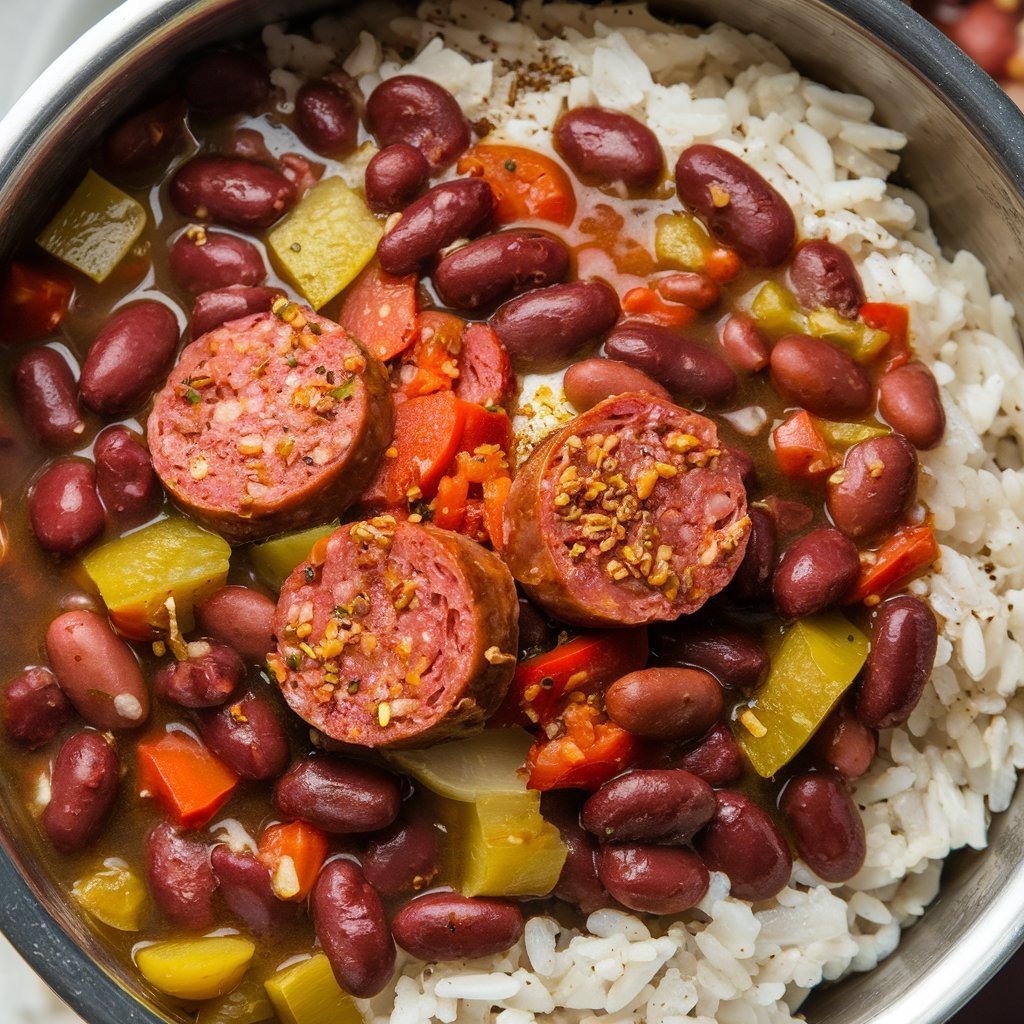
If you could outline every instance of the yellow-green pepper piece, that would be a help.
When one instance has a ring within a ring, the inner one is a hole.
[[[334,976],[326,956],[322,953],[279,972],[265,982],[265,990],[281,1024],[362,1024],[363,1019],[352,998],[341,989]]]
[[[90,170],[70,198],[36,238],[42,248],[66,264],[80,271],[101,284],[128,253],[144,231],[147,221],[146,211],[140,203]]]
[[[250,979],[246,979],[230,993],[214,1002],[208,1002],[203,1005],[198,1014],[195,1024],[258,1024],[275,1018],[274,1010],[265,992],[263,985]]]
[[[338,528],[338,521],[301,531],[284,534],[254,545],[250,549],[250,557],[254,567],[261,580],[268,586],[278,591],[294,569],[307,558],[315,542]]]
[[[886,331],[875,329],[861,322],[848,320],[842,317],[834,309],[818,309],[807,315],[807,333],[815,337],[841,344],[859,362],[868,362],[875,358],[889,342],[890,336]]]
[[[75,883],[72,889],[72,894],[77,903],[96,920],[115,929],[126,932],[136,932],[140,929],[142,918],[148,906],[147,890],[144,881],[125,865],[115,860],[107,860],[103,866]]]
[[[791,293],[786,289],[774,282],[769,281],[765,283],[754,297],[750,311],[751,315],[760,325],[768,330],[799,333],[807,333],[807,318]]]
[[[868,637],[837,612],[827,612],[798,621],[787,630],[773,656],[768,678],[748,707],[741,709],[734,727],[739,744],[759,775],[770,779],[802,749],[850,685],[865,662],[869,647]]]
[[[240,936],[218,936],[168,941],[141,948],[135,954],[136,965],[146,980],[162,993],[188,1001],[202,1001],[224,995],[239,984],[247,971],[255,952],[255,943]]]
[[[701,271],[705,268],[706,256],[716,245],[699,219],[689,213],[673,213],[659,216],[656,221],[655,248],[657,259],[676,268],[689,271]]]
[[[125,634],[136,639],[147,639],[167,632],[169,625],[168,599],[172,597],[178,628],[187,633],[194,625],[193,606],[226,584],[231,548],[224,539],[201,528],[190,520],[175,517],[160,521],[89,552],[80,560],[83,568],[99,590],[114,623]]]
[[[372,258],[383,231],[382,225],[369,209],[362,197],[348,187],[339,176],[323,179],[267,236],[268,248],[285,275],[314,309],[320,309],[350,283]]]
[[[844,450],[861,441],[890,434],[892,429],[883,426],[815,419],[815,424],[830,447],[840,450]]]

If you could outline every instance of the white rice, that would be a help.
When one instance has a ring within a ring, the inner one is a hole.
[[[651,126],[663,143],[670,168],[682,147],[709,141],[739,154],[778,189],[794,209],[801,237],[826,237],[848,249],[859,265],[869,299],[909,305],[915,350],[941,382],[949,426],[941,448],[922,454],[921,497],[932,511],[942,548],[941,571],[914,584],[912,590],[932,606],[942,625],[934,676],[906,727],[883,733],[876,763],[855,789],[868,837],[867,860],[858,875],[843,885],[825,884],[800,862],[777,899],[753,906],[728,896],[728,879],[717,873],[697,913],[657,934],[635,916],[607,910],[590,915],[585,933],[563,928],[550,918],[533,918],[521,943],[502,956],[462,965],[401,961],[394,988],[359,1006],[372,1024],[587,1022],[785,1024],[816,984],[871,968],[895,949],[901,933],[937,894],[942,860],[955,848],[984,848],[990,815],[1008,807],[1024,757],[1024,651],[1013,636],[1024,629],[1024,478],[1019,444],[1024,424],[1020,342],[1008,301],[991,293],[983,265],[966,251],[944,258],[919,197],[886,183],[907,140],[901,133],[872,123],[873,105],[864,97],[840,94],[801,77],[772,43],[718,24],[705,31],[664,25],[638,5],[594,8],[526,0],[515,23],[510,8],[493,0],[424,2],[416,19],[384,6],[315,22],[312,41],[272,27],[264,33],[278,85],[293,92],[302,74],[340,65],[356,78],[364,93],[401,70],[423,75],[452,90],[471,119],[487,118],[499,138],[550,151],[550,127],[566,105],[598,104],[627,111]],[[529,445],[566,412],[557,381],[534,382],[523,399],[534,406]],[[521,87],[509,105],[515,62],[568,66],[574,75],[535,92]],[[362,151],[343,172],[357,184],[371,151]],[[747,429],[763,437],[772,426],[753,418]],[[417,55],[403,64],[398,49]]]

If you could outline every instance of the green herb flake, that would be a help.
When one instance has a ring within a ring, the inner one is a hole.
[[[196,405],[201,402],[201,394],[194,388],[190,386],[186,389],[184,396],[186,400],[191,404]]]
[[[517,170],[517,165],[515,160],[509,159],[504,162],[504,167],[508,172],[513,173]]]
[[[293,670],[298,670],[301,666],[301,655],[294,653],[288,656],[286,660],[287,667]]]
[[[355,385],[355,376],[351,376],[341,385],[333,389],[329,392],[330,396],[339,401],[344,400],[352,395]]]
[[[347,685],[347,694],[354,695],[359,692],[360,686],[360,679],[351,679]]]
[[[286,359],[286,362],[289,367],[293,367],[297,366],[297,359],[293,353],[289,353]]]

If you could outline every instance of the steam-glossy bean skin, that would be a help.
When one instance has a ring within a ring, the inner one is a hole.
[[[154,167],[170,158],[183,134],[184,103],[177,97],[172,97],[127,118],[109,133],[103,142],[102,157],[104,168],[114,176],[131,175]]]
[[[213,637],[234,649],[246,663],[262,664],[274,645],[272,623],[276,605],[271,599],[257,590],[237,585],[230,585],[214,593],[196,608],[197,625],[203,634]]]
[[[751,507],[747,510],[751,521],[750,537],[744,556],[736,573],[726,589],[729,596],[740,605],[754,606],[767,604],[771,598],[771,581],[776,562],[777,548],[777,529],[773,517],[763,509]]]
[[[566,397],[578,412],[584,412],[606,398],[634,391],[644,392],[671,401],[668,391],[645,373],[619,360],[596,357],[575,362],[566,371],[563,382]]]
[[[796,298],[804,308],[812,310],[822,308],[834,309],[847,319],[856,319],[864,299],[863,284],[850,256],[841,248],[825,240],[813,240],[801,244],[794,253],[789,270],[790,279]]]
[[[52,741],[73,715],[71,704],[60,689],[54,674],[44,667],[31,667],[9,680],[4,688],[0,713],[7,735],[16,742],[30,749],[41,747]]]
[[[390,897],[417,892],[430,887],[438,873],[440,856],[439,831],[429,820],[402,816],[388,829],[371,837],[362,859],[362,868],[367,879],[380,894]]]
[[[169,270],[178,284],[187,291],[196,294],[236,285],[254,286],[262,284],[267,274],[263,259],[257,247],[243,238],[223,232],[207,231],[190,231],[179,236],[170,247],[168,254]]]
[[[770,361],[772,381],[783,399],[799,405],[814,415],[835,419],[855,418],[867,412],[872,402],[873,392],[870,377],[866,370],[846,353],[823,340],[803,335],[786,335],[777,342],[771,352]]]
[[[202,293],[197,296],[190,315],[188,330],[193,340],[228,322],[257,313],[268,311],[275,300],[285,294],[281,289],[269,286],[232,285],[228,287]]]
[[[180,213],[187,217],[203,221],[210,220],[220,224],[245,230],[267,229],[289,210],[297,198],[295,186],[290,180],[274,169],[249,160],[222,156],[199,156],[191,159],[176,172],[169,186],[169,196]]]
[[[417,898],[404,906],[393,918],[392,926],[396,942],[415,957],[428,961],[445,961],[471,959],[498,954],[507,950],[521,938],[524,926],[522,913],[517,904],[502,900],[486,898],[466,898],[455,893],[439,892]]]
[[[57,450],[66,450],[82,444],[86,425],[79,408],[77,388],[73,373],[67,362],[54,348],[42,347],[27,353],[17,365],[14,375],[15,392],[22,417],[31,433],[48,447]]]
[[[50,799],[43,813],[41,825],[57,851],[67,854],[84,849],[97,838],[113,807],[119,786],[119,762],[113,747],[98,732],[84,731],[70,736],[62,746],[55,760],[50,781]]]
[[[176,658],[164,663],[158,670],[154,678],[154,690],[161,697],[182,707],[191,708],[215,707],[225,703],[239,686],[246,672],[240,656],[228,646],[207,641],[197,641],[190,644],[188,657],[180,660]]]
[[[775,572],[772,583],[776,609],[783,618],[795,619],[814,614],[834,606],[846,596],[857,581],[860,571],[860,563],[856,545],[840,531],[830,528],[822,528],[810,532],[792,543],[783,556]]]
[[[295,904],[278,899],[273,891],[269,869],[250,852],[235,852],[225,844],[214,848],[210,856],[211,864],[217,880],[219,892],[230,912],[237,916],[256,937],[272,937],[283,933],[294,920],[297,908]]]
[[[736,369],[749,374],[756,373],[769,365],[771,350],[767,338],[756,324],[748,318],[740,315],[734,315],[729,317],[722,329],[721,342],[727,357]]]
[[[700,777],[711,786],[716,788],[728,785],[741,777],[746,762],[730,729],[724,724],[718,723],[700,744],[678,757],[676,766]]]
[[[253,112],[267,100],[271,88],[268,70],[262,63],[250,55],[236,51],[220,50],[206,53],[194,58],[186,68],[183,83],[185,95],[190,108],[207,115]]]
[[[140,525],[156,514],[163,500],[163,491],[148,452],[124,426],[116,425],[102,431],[94,443],[93,452],[96,463],[96,486],[98,494],[107,512],[120,526]]]
[[[782,797],[781,807],[794,836],[799,855],[819,877],[831,882],[845,882],[859,871],[864,862],[866,851],[865,831],[859,812],[842,781],[828,773],[816,772],[799,775],[788,783]]]
[[[656,290],[668,301],[682,303],[700,311],[711,308],[719,301],[721,293],[717,284],[708,277],[700,273],[692,272],[677,272],[658,279],[655,283]]]
[[[721,688],[713,677],[698,668],[645,668],[617,679],[607,690],[605,698],[608,714],[616,724],[636,735],[663,740],[689,740],[703,735],[720,717],[723,707]]]
[[[365,191],[368,204],[373,211],[379,213],[391,213],[403,208],[418,195],[428,182],[430,174],[430,165],[421,152],[409,144],[400,142],[385,147],[372,157],[365,171]]]
[[[886,372],[879,380],[879,410],[892,427],[904,436],[918,449],[933,449],[942,439],[945,429],[946,418],[935,377],[923,364],[912,362]]]
[[[146,843],[146,872],[149,891],[159,910],[176,926],[191,931],[201,931],[210,927],[214,921],[213,897],[217,887],[217,880],[210,862],[210,852],[205,844],[197,838],[183,834],[170,824],[164,823],[151,830]]]
[[[28,502],[30,522],[37,541],[45,550],[57,555],[68,556],[75,554],[99,536],[104,527],[104,514],[96,489],[96,472],[93,464],[80,459],[70,459],[52,464],[34,483]]]
[[[760,683],[768,669],[770,660],[760,641],[750,633],[731,624],[717,623],[712,626],[690,624],[679,621],[659,636],[657,648],[663,661],[671,664],[696,666],[712,674],[722,686],[743,691],[752,690]]]
[[[694,906],[705,896],[709,883],[709,873],[700,856],[686,848],[630,844],[605,846],[600,853],[599,868],[601,880],[613,897],[628,908],[641,913],[668,914],[681,912]]]
[[[647,126],[626,114],[597,107],[577,107],[562,116],[554,127],[553,140],[556,150],[582,180],[601,185],[620,182],[632,191],[645,191],[657,184],[664,170],[664,158],[657,137]]]
[[[589,914],[596,910],[614,906],[615,902],[603,885],[598,874],[598,847],[595,838],[580,825],[580,815],[585,794],[571,790],[553,790],[541,794],[541,806],[544,817],[558,828],[561,840],[567,849],[567,856],[552,895]]]
[[[289,747],[284,728],[268,696],[250,691],[237,700],[215,709],[198,713],[200,729],[206,745],[241,778],[253,780],[265,780],[275,778],[283,773],[289,762]]]
[[[816,765],[833,770],[847,781],[856,780],[867,772],[877,752],[878,738],[877,732],[860,721],[850,706],[844,703],[834,710],[816,732],[809,745],[809,750]]]
[[[298,136],[316,153],[333,158],[343,157],[353,150],[357,143],[359,122],[358,115],[352,100],[345,90],[326,80],[305,83],[297,93],[295,104],[296,127]]]

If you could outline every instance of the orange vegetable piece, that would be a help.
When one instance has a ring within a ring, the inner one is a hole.
[[[458,375],[458,364],[465,322],[453,315],[428,310],[417,317],[412,350],[402,368],[400,394],[408,399],[444,390],[452,390]]]
[[[346,292],[338,314],[338,322],[351,334],[364,344],[371,353],[381,360],[389,360],[409,347],[414,340],[417,323],[416,274],[397,277],[385,273],[374,260],[359,276]]]
[[[911,356],[909,338],[909,311],[908,306],[881,302],[867,302],[860,307],[860,317],[867,326],[888,333],[890,339],[881,354],[887,360],[885,370],[890,370],[908,362]]]
[[[856,588],[850,596],[847,603],[867,601],[873,603],[921,571],[931,566],[941,555],[931,525],[925,525],[900,529],[877,550],[874,564],[862,564],[861,575]]]
[[[483,483],[483,507],[485,527],[492,545],[496,551],[501,551],[503,544],[503,532],[504,510],[510,491],[512,481],[508,475],[493,477]]]
[[[621,303],[623,311],[635,317],[651,321],[667,327],[683,327],[695,320],[697,313],[693,308],[685,304],[667,301],[650,287],[641,286],[628,290],[622,298]]]
[[[496,201],[494,219],[497,225],[532,219],[541,219],[568,226],[575,215],[576,201],[572,184],[566,171],[553,159],[523,147],[484,144],[473,147],[462,156],[457,167],[459,173],[482,177],[491,185]]]
[[[816,478],[831,472],[838,463],[838,457],[832,452],[811,416],[804,410],[792,416],[774,430],[772,435],[776,460],[782,473],[790,477]]]
[[[478,448],[485,445],[496,445],[505,453],[511,451],[513,441],[511,420],[503,410],[488,410],[478,405],[463,402],[465,418],[462,437],[458,449],[465,452],[475,453]]]
[[[11,263],[0,287],[0,338],[9,342],[24,342],[46,337],[56,331],[67,313],[73,292],[73,285],[66,275],[56,270],[46,270],[28,263],[16,261]]]
[[[722,247],[711,248],[705,255],[704,262],[704,271],[716,284],[724,284],[734,279],[742,268],[742,262],[740,258],[733,250]]]
[[[258,859],[269,869],[275,894],[281,899],[293,902],[303,902],[311,891],[328,853],[328,838],[322,830],[304,821],[293,821],[269,826],[262,834],[258,847]],[[291,865],[285,864],[285,858],[290,858]]]
[[[466,512],[469,487],[469,480],[464,474],[458,473],[453,476],[445,476],[440,479],[434,504],[433,523],[439,528],[458,531],[462,525]]]

